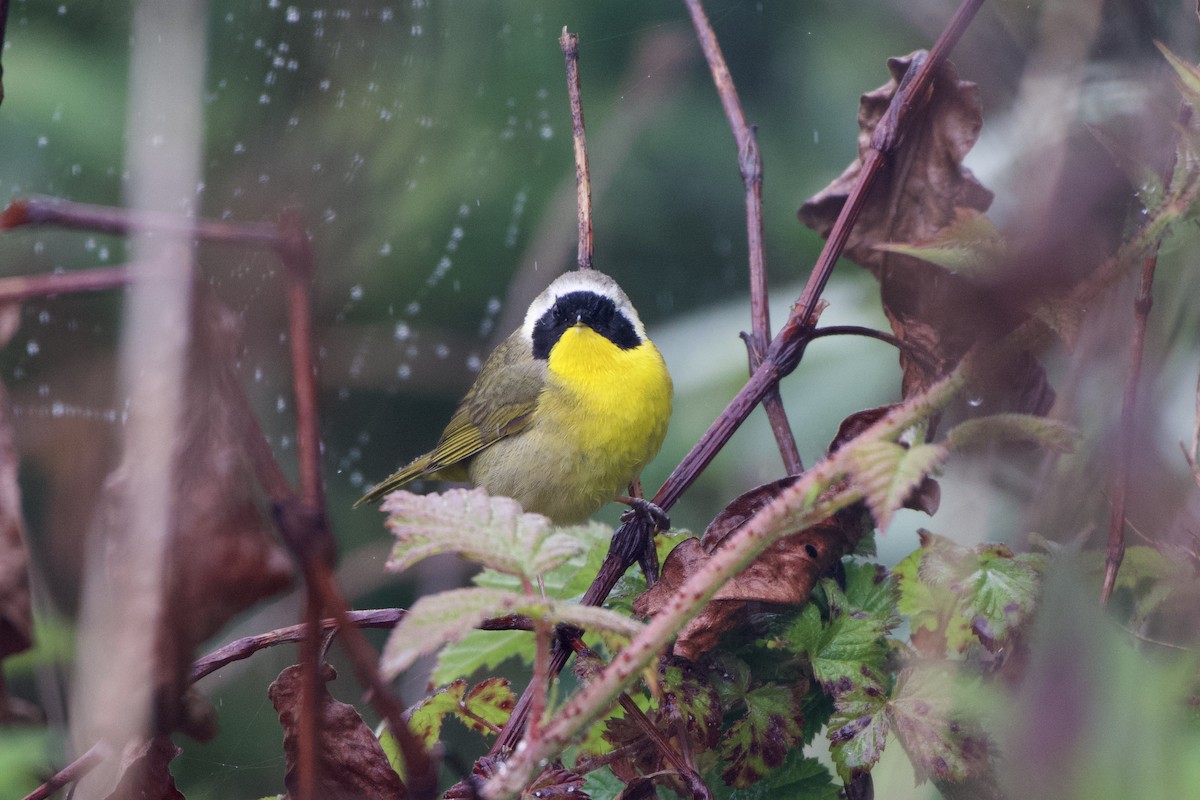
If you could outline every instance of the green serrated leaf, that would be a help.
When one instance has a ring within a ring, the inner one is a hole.
[[[881,691],[865,689],[838,697],[835,701],[835,711],[827,726],[827,736],[831,744],[830,754],[843,781],[848,783],[859,773],[868,772],[879,759],[886,745],[890,725],[887,714],[888,696]]]
[[[534,637],[527,631],[492,631],[472,630],[458,641],[448,644],[439,652],[430,680],[436,684],[444,684],[461,677],[469,677],[481,672],[493,673],[506,659],[515,658],[525,663],[532,663],[534,648]]]
[[[869,441],[852,444],[848,454],[852,483],[861,491],[878,528],[884,530],[890,523],[892,516],[927,475],[939,466],[948,454],[947,448],[939,444],[919,444],[908,448],[891,441]]]
[[[1033,442],[1056,452],[1067,453],[1072,451],[1079,434],[1075,428],[1060,421],[1039,416],[1022,414],[997,414],[966,421],[952,429],[946,437],[953,448],[958,449],[980,444],[1001,441],[1024,441]]]
[[[1176,83],[1185,100],[1194,107],[1200,106],[1200,69],[1177,56],[1161,42],[1156,41],[1155,44],[1176,73]]]
[[[609,767],[603,767],[590,771],[584,775],[584,781],[583,792],[593,800],[614,800],[625,790],[626,786],[612,771]]]
[[[398,539],[386,567],[397,573],[432,555],[452,552],[501,572],[531,580],[546,573],[585,550],[579,536],[584,535],[572,528],[557,528],[544,516],[524,513],[517,502],[508,498],[490,496],[482,490],[455,489],[439,494],[418,495],[401,491],[389,495],[382,507],[390,513],[386,525]]]
[[[486,619],[509,613],[517,613],[532,600],[527,596],[503,590],[476,588],[465,588],[424,596],[417,601],[393,631],[386,644],[381,659],[380,670],[390,681],[418,658],[436,651],[446,644],[459,640]]]
[[[888,709],[891,725],[911,761],[918,784],[932,778],[939,783],[962,783],[990,773],[989,752],[991,748],[988,738],[976,721],[966,715],[955,711],[952,697],[955,684],[955,670],[946,664],[928,664],[902,670],[898,677]]]
[[[783,637],[788,649],[808,658],[814,676],[827,695],[838,696],[865,687],[883,690],[885,660],[887,655],[886,630],[882,620],[863,611],[847,609],[847,600],[831,581],[823,586],[830,599],[831,619],[822,623],[819,610],[813,605],[806,606],[786,630]]]
[[[749,787],[783,764],[789,750],[803,739],[801,703],[791,687],[768,684],[748,692],[745,696],[747,711],[745,716],[730,727],[721,741],[720,752],[727,765],[721,777],[727,785],[739,788]]]
[[[903,558],[891,572],[898,582],[900,594],[897,607],[900,613],[909,617],[912,643],[923,656],[930,658],[943,658],[950,654],[962,653],[975,639],[968,620],[958,613],[960,596],[949,588],[948,581],[930,577],[930,572],[940,577],[940,565],[927,570],[926,562],[940,564],[941,557],[929,547],[923,547]]]
[[[744,699],[749,687],[751,671],[746,662],[727,651],[721,650],[709,659],[708,666],[710,672],[709,681],[716,691],[721,705],[727,709]]]
[[[1006,642],[1013,628],[1027,620],[1032,613],[1039,592],[1042,558],[1028,554],[1014,555],[1005,545],[983,546],[978,555],[978,568],[965,579],[966,593],[963,606],[963,615],[969,618],[972,629],[986,647],[992,650]]]
[[[995,271],[997,265],[1008,257],[1009,249],[1003,236],[985,215],[977,213],[965,213],[948,226],[940,230],[935,238],[924,242],[904,244],[896,243],[876,244],[873,249],[893,252],[919,259],[943,268],[951,272],[973,276],[987,275]]]
[[[802,751],[798,748],[790,751],[783,765],[770,773],[762,780],[746,788],[729,788],[719,785],[711,786],[715,800],[836,800],[839,796],[839,787],[834,784],[828,769],[817,759],[804,756]]]
[[[901,623],[897,607],[899,592],[898,585],[895,579],[886,568],[881,565],[846,558],[843,562],[845,573],[845,597],[849,608],[867,613],[879,620],[885,631],[889,631]]]
[[[448,591],[419,598],[390,636],[381,658],[380,671],[391,680],[420,657],[435,652],[445,645],[460,640],[484,620],[494,616],[521,614],[552,623],[565,623],[592,630],[604,630],[620,636],[632,637],[644,627],[641,623],[605,609],[555,601],[498,589],[476,587]]]
[[[587,589],[598,572],[606,554],[614,530],[609,526],[596,521],[566,529],[580,544],[581,550],[556,567],[541,576],[540,588],[550,598],[562,600],[578,600]],[[480,586],[518,591],[524,589],[521,577],[485,568],[472,578],[472,582]]]
[[[707,749],[715,747],[721,735],[722,709],[716,690],[705,678],[703,673],[688,661],[680,661],[665,664],[659,668],[659,685],[662,697],[660,708],[668,719],[682,719],[692,746]]]
[[[423,700],[410,710],[408,723],[410,731],[421,740],[427,750],[440,740],[443,722],[446,715],[456,713],[467,690],[466,681],[458,680],[442,688]]]
[[[516,697],[507,678],[494,678],[484,680],[473,687],[460,702],[456,715],[467,727],[481,733],[493,733],[507,722],[516,703]]]

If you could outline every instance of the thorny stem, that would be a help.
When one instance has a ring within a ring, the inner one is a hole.
[[[45,800],[51,796],[59,789],[69,784],[77,782],[97,765],[110,756],[110,747],[102,741],[95,744],[72,762],[57,772],[36,789],[24,797],[23,800]]]
[[[1100,599],[1102,604],[1107,604],[1115,587],[1116,578],[1125,554],[1125,532],[1129,469],[1133,450],[1134,424],[1136,415],[1137,389],[1140,379],[1148,318],[1153,302],[1152,287],[1161,239],[1143,260],[1138,291],[1134,301],[1134,332],[1130,347],[1130,368],[1124,391],[1118,439],[1118,463],[1111,487],[1111,508],[1105,567]],[[1191,122],[1191,107],[1185,103],[1180,106],[1177,129],[1182,130]],[[1175,167],[1174,156],[1163,172],[1164,189],[1170,188],[1170,179]]]
[[[811,318],[833,267],[841,253],[885,157],[891,155],[914,111],[928,101],[928,93],[915,94],[916,89],[924,90],[984,0],[964,0],[928,56],[910,69],[893,97],[889,109],[876,128],[876,138],[890,143],[889,150],[871,150],[866,160],[875,166],[860,170],[857,182],[833,227],[801,297],[768,348],[764,361],[658,490],[651,502],[667,512],[731,437],[768,390],[797,366],[817,321]],[[628,539],[648,535],[643,521],[636,519],[621,525],[613,537],[613,543],[597,576],[580,602],[591,605],[601,605],[632,561]],[[488,753],[492,755],[515,746],[526,723],[532,686],[527,686],[503,731]],[[562,671],[570,654],[567,649],[557,644],[552,651],[552,675]]]
[[[490,800],[516,796],[539,763],[566,745],[572,737],[603,711],[636,676],[662,651],[684,624],[695,616],[722,585],[783,536],[818,522],[863,497],[860,489],[837,478],[848,473],[855,448],[847,445],[813,466],[727,538],[719,549],[691,576],[605,669],[566,703],[536,741],[530,741],[509,759],[506,772],[498,774],[485,785],[484,796]],[[890,441],[913,423],[945,405],[966,384],[974,368],[971,354],[946,378],[886,414],[855,439],[859,442]]]
[[[591,187],[579,76],[578,55],[579,38],[564,26],[559,42],[565,58],[567,81],[572,121],[573,142],[576,172],[578,223],[579,228],[577,261],[579,269],[591,269],[593,265],[593,255],[594,245],[591,206]]]
[[[770,337],[768,291],[765,259],[762,193],[763,179],[763,164],[754,128],[748,124],[733,80],[714,32],[699,0],[684,0],[686,4],[733,134],[738,153],[738,165],[745,189],[745,197],[751,304],[752,332],[747,342],[751,372],[760,365],[765,355]],[[777,387],[771,387],[764,398],[764,406],[786,470],[790,474],[799,474],[804,467]]]

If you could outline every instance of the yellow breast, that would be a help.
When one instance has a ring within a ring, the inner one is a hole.
[[[581,323],[566,330],[549,354],[545,387],[540,395],[533,423],[528,430],[481,453],[472,468],[472,477],[492,493],[513,496],[528,510],[546,514],[560,524],[581,521],[624,490],[661,448],[671,411],[672,382],[657,347],[647,340],[634,349],[622,349]],[[511,467],[524,465],[519,474]]]

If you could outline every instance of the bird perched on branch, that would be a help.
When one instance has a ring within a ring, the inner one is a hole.
[[[665,364],[627,296],[612,278],[595,270],[577,270],[560,276],[530,304],[523,324],[493,351],[431,452],[418,457],[370,490],[355,506],[375,501],[416,478],[467,480],[492,494],[515,498],[526,511],[544,514],[557,524],[579,523],[622,492],[661,448],[671,411],[672,382]]]

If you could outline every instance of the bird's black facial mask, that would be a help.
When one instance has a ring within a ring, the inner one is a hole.
[[[568,293],[557,298],[556,303],[538,319],[533,328],[532,346],[534,358],[547,359],[551,349],[567,329],[578,322],[583,323],[622,349],[632,349],[643,343],[630,320],[618,311],[612,299],[591,291],[582,290]]]

